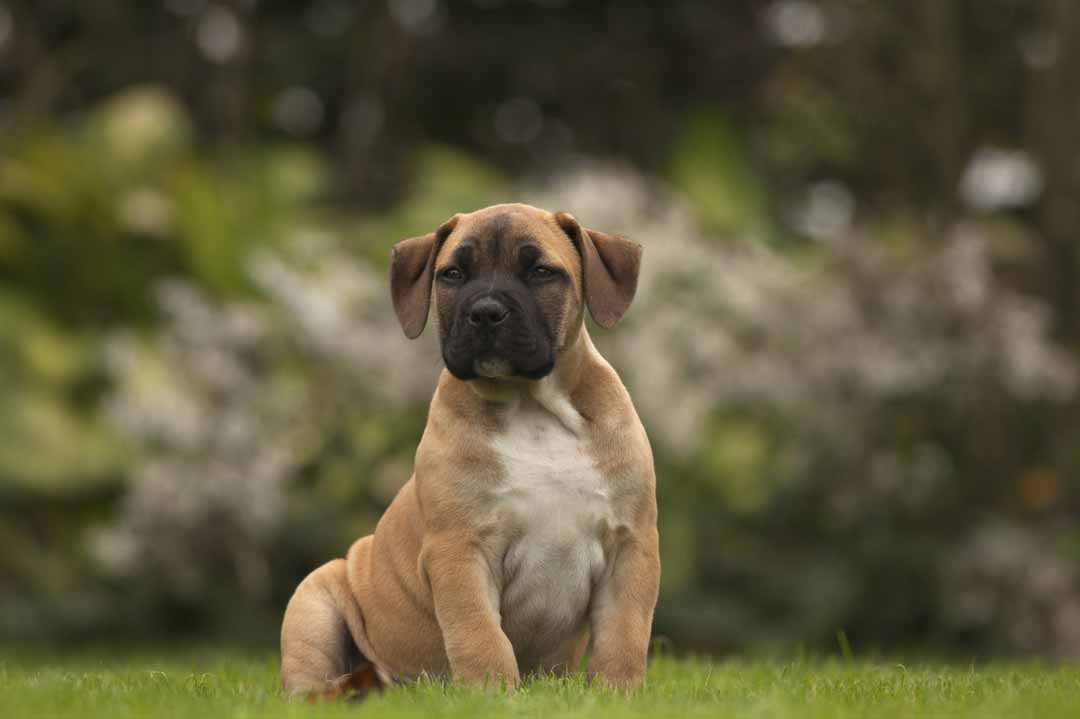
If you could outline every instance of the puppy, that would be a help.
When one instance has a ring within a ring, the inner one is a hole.
[[[536,672],[568,673],[578,670],[591,637],[590,677],[627,690],[642,685],[660,574],[654,466],[648,438],[618,375],[595,348],[583,321],[587,310],[599,327],[611,328],[628,309],[635,293],[642,250],[626,239],[582,227],[573,216],[514,203],[456,215],[432,233],[397,243],[392,252],[391,291],[395,312],[407,337],[418,337],[433,305],[444,364],[415,460],[415,469],[371,534],[356,541],[345,556],[316,569],[300,584],[287,607],[281,633],[282,681],[287,694],[337,694],[377,676],[382,684],[428,676],[517,685],[523,675]]]

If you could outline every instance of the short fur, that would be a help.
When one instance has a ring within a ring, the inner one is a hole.
[[[634,296],[641,248],[625,239],[582,228],[572,216],[521,205],[501,205],[454,217],[430,235],[403,241],[394,248],[391,283],[395,309],[407,337],[421,334],[433,297],[446,367],[438,383],[413,472],[371,534],[358,540],[345,556],[318,568],[301,583],[287,607],[281,635],[283,684],[289,694],[337,694],[380,677],[382,682],[409,680],[424,674],[515,685],[529,672],[572,672],[579,666],[591,635],[590,675],[627,690],[642,685],[660,574],[653,461],[647,437],[621,380],[594,347],[583,322],[586,307],[600,326],[610,327],[624,314]]]

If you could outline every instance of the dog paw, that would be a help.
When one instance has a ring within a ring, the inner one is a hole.
[[[372,693],[381,693],[390,683],[382,676],[373,663],[366,662],[349,673],[328,681],[326,689],[320,692],[310,694],[306,697],[310,703],[322,698],[341,698],[352,701],[359,701]]]

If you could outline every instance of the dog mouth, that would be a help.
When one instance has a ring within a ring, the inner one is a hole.
[[[487,346],[480,348],[470,347],[466,346],[450,346],[445,348],[443,353],[444,363],[451,374],[461,380],[522,378],[535,380],[543,378],[553,370],[555,362],[551,353],[537,343],[525,350],[509,350],[497,347]]]
[[[495,379],[521,378],[534,380],[541,379],[554,369],[554,358],[547,358],[544,352],[537,351],[526,356],[515,359],[494,352],[470,353],[444,352],[444,365],[457,379],[468,380],[480,378]]]

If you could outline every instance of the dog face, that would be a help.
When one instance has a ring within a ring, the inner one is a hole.
[[[629,306],[635,290],[640,260],[640,247],[623,238],[582,228],[572,216],[521,205],[498,205],[468,214],[456,215],[431,234],[397,243],[392,254],[391,286],[395,309],[407,336],[416,337],[423,331],[433,292],[442,353],[447,369],[458,379],[519,377],[538,380],[551,372],[561,351],[575,342],[587,307],[600,326],[612,327]]]
[[[536,380],[548,374],[554,366],[557,350],[564,345],[568,328],[581,323],[580,259],[568,238],[552,220],[498,208],[459,219],[437,255],[434,270],[434,296],[443,357],[449,371],[460,379],[518,376]]]

